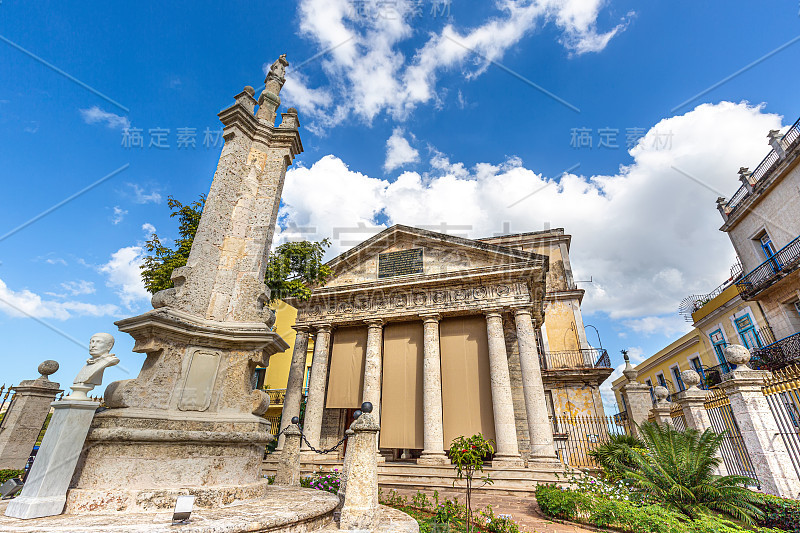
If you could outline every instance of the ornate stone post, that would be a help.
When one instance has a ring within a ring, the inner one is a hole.
[[[51,404],[60,391],[58,383],[49,380],[48,376],[56,372],[59,367],[58,362],[48,359],[39,365],[38,370],[41,375],[38,379],[22,381],[15,389],[15,395],[11,405],[7,411],[3,421],[3,427],[0,431],[0,469],[20,470],[25,467],[50,409]]]
[[[311,373],[309,381],[309,390],[304,419],[304,426],[303,431],[308,442],[315,447],[319,447],[326,389],[327,369],[328,365],[330,342],[332,327],[328,324],[318,326],[314,344]],[[310,451],[307,444],[303,442],[303,450]]]
[[[424,448],[421,456],[418,460],[417,464],[440,465],[449,463],[444,450],[443,423],[443,414],[441,390],[442,385],[439,334],[439,315],[422,315],[423,321],[424,349],[423,360],[423,430]]]
[[[648,386],[637,381],[638,373],[635,368],[631,365],[628,355],[624,353],[624,357],[626,365],[623,374],[629,382],[621,388],[624,396],[627,410],[628,420],[630,424],[630,429],[633,435],[639,435],[638,426],[647,422],[652,403]]]
[[[671,413],[671,407],[670,402],[666,400],[669,395],[668,389],[662,386],[657,386],[653,389],[657,400],[656,404],[652,409],[656,423],[662,425],[674,427],[670,413]]]
[[[294,347],[288,376],[286,392],[283,405],[280,426],[280,430],[289,425],[293,417],[299,417],[302,398],[302,389],[305,371],[308,346],[309,331],[310,327],[303,325],[292,326],[296,333]],[[282,450],[285,442],[285,434],[282,434],[279,438],[276,451]]]
[[[511,388],[502,318],[500,310],[490,310],[486,312],[490,373],[496,443],[497,447],[493,463],[501,464],[506,467],[520,467],[524,465],[519,453]]]
[[[347,448],[345,462],[347,466],[346,481],[339,494],[343,499],[340,522],[340,530],[361,530],[370,531],[377,522],[379,514],[377,464],[375,452],[377,434],[380,428],[378,421],[372,413],[372,407],[365,402],[362,406],[362,413],[359,417],[350,427],[353,433],[350,437]]]
[[[514,313],[523,388],[531,450],[530,459],[536,461],[557,462],[552,432],[552,428],[547,410],[545,397],[536,343],[536,335],[530,309],[526,308],[515,308]]]
[[[748,349],[740,345],[730,345],[723,350],[728,362],[738,367],[723,377],[720,387],[726,394],[754,468],[764,491],[770,494],[790,498],[797,498],[800,493],[800,482],[794,469],[789,455],[781,438],[777,424],[762,391],[762,387],[771,373],[767,371],[752,370],[748,365],[751,355]]]
[[[296,425],[292,424],[286,430],[284,434],[286,437],[279,462],[275,480],[276,485],[300,486],[300,456],[301,434],[299,429]]]

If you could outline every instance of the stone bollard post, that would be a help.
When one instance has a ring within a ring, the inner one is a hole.
[[[764,492],[782,497],[797,498],[800,493],[800,480],[794,470],[789,454],[779,433],[779,429],[761,388],[771,372],[752,370],[748,365],[751,355],[748,349],[740,345],[730,345],[724,349],[724,354],[728,362],[737,365],[736,369],[721,379],[720,387],[727,396],[747,450]]]
[[[340,522],[340,530],[371,530],[378,520],[379,512],[377,472],[377,460],[375,452],[377,434],[380,428],[378,422],[371,413],[373,407],[366,401],[361,408],[362,413],[350,427],[353,432],[349,440],[345,459],[346,469],[346,481],[341,485],[339,494],[343,499]]]
[[[25,467],[37,440],[50,409],[50,405],[61,391],[58,383],[49,380],[48,376],[56,372],[59,367],[58,362],[48,359],[39,365],[38,370],[41,376],[34,380],[24,380],[15,388],[16,394],[12,404],[6,414],[0,436],[0,469],[21,470]]]
[[[674,427],[671,415],[671,403],[665,399],[669,396],[669,390],[662,386],[657,386],[653,389],[657,400],[656,404],[652,409],[656,424],[663,425]]]
[[[300,456],[301,434],[300,430],[294,422],[284,432],[284,446],[281,454],[274,484],[279,485],[300,486]]]
[[[700,383],[701,379],[699,374],[692,369],[681,372],[681,379],[687,388],[683,391],[675,394],[672,399],[682,407],[686,423],[687,429],[695,429],[701,433],[708,429],[713,429],[708,413],[705,407],[705,402],[708,394],[707,390],[699,389],[697,385]],[[720,463],[717,469],[717,474],[723,476],[728,475],[728,471],[718,449],[716,456],[720,459]]]
[[[631,364],[627,354],[624,357],[626,364],[623,374],[629,382],[621,388],[622,393],[625,398],[626,410],[630,424],[630,428],[633,435],[639,435],[638,426],[647,422],[652,403],[648,386],[637,381],[638,373]]]

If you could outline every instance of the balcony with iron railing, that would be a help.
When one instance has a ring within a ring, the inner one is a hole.
[[[282,406],[285,400],[286,392],[286,388],[282,389],[262,389],[269,395],[270,401],[270,406]],[[308,393],[308,389],[306,387],[303,391],[303,396],[306,397]]]
[[[772,256],[739,280],[736,284],[742,298],[746,300],[752,299],[758,294],[800,267],[800,236],[799,236],[779,250]]]
[[[753,194],[755,189],[777,168],[784,155],[797,145],[800,140],[800,119],[798,119],[781,139],[774,139],[770,142],[777,144],[778,149],[773,148],[752,173],[747,173],[743,168],[742,180],[746,182],[736,192],[730,200],[726,201],[722,199],[718,200],[718,207],[726,220],[743,204],[744,200]]]
[[[799,332],[766,345],[762,348],[752,351],[752,357],[751,361],[756,360],[759,367],[766,370],[775,371],[800,361],[800,332]]]
[[[592,348],[584,349],[560,351],[547,351],[539,353],[540,359],[540,365],[543,370],[548,370],[572,368],[612,368],[610,358],[605,349]]]

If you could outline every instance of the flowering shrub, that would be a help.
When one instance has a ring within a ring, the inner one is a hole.
[[[340,473],[337,468],[327,472],[320,471],[301,478],[301,486],[314,489],[326,491],[334,494],[338,493],[341,481]]]
[[[519,527],[517,525],[512,519],[512,515],[503,514],[495,515],[490,505],[485,510],[480,512],[480,516],[479,520],[483,521],[483,528],[490,533],[520,533]]]
[[[613,481],[593,476],[581,471],[571,470],[562,475],[556,474],[556,477],[569,483],[570,488],[582,493],[600,496],[615,500],[641,502],[643,497],[639,492],[635,491],[631,483],[623,480]]]

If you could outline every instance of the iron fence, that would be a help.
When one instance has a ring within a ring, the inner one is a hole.
[[[590,416],[557,416],[550,417],[552,425],[557,454],[563,464],[571,467],[600,468],[589,453],[599,446],[608,442],[612,436],[630,434],[630,424],[626,417],[612,416],[608,417]]]
[[[768,404],[777,424],[779,432],[789,454],[796,473],[800,476],[800,365],[794,365],[775,371],[762,389]]]
[[[746,476],[752,478],[760,486],[752,461],[743,439],[738,425],[736,421],[728,398],[721,389],[710,389],[704,406],[707,411],[713,430],[722,436],[720,451],[726,468],[729,474]]]
[[[270,422],[270,435],[276,436],[280,430],[281,416],[280,412],[276,414],[267,414],[262,417]]]
[[[736,283],[738,289],[743,299],[750,299],[779,279],[800,267],[800,236],[798,236],[753,270]]]
[[[0,401],[0,429],[2,429],[5,423],[7,416],[14,404],[14,401],[16,397],[16,392],[14,387],[10,386],[7,389],[4,384],[0,389],[0,395],[2,398]]]
[[[584,349],[558,351],[548,351],[540,352],[540,365],[542,369],[576,368],[611,368],[610,358],[605,349],[590,348]]]
[[[671,410],[670,414],[674,428],[679,431],[685,431],[687,426],[685,417],[682,406],[676,403],[671,403]]]

